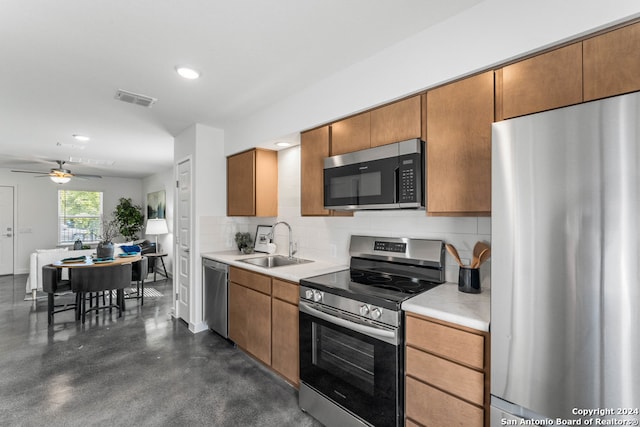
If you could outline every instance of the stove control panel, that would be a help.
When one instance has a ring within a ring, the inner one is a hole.
[[[374,320],[379,320],[382,315],[382,308],[377,307],[368,305],[369,304],[365,304],[361,306],[360,307],[359,311],[361,316],[366,317],[372,318]]]
[[[307,289],[305,292],[305,298],[312,301],[317,302],[321,302],[323,301],[324,293],[321,291],[313,289]]]
[[[320,310],[324,307],[343,311],[353,316],[360,317],[361,322],[373,322],[386,325],[393,327],[398,327],[401,323],[402,312],[387,308],[383,308],[372,304],[338,295],[331,292],[308,287],[300,284],[300,302]]]
[[[381,241],[376,240],[374,243],[374,250],[377,251],[393,252],[400,253],[406,253],[407,248],[407,244],[403,242],[399,242]]]

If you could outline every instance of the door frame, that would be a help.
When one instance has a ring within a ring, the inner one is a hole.
[[[17,205],[17,185],[10,185],[0,184],[1,187],[7,187],[12,189],[12,209],[13,207],[12,230],[13,235],[12,244],[13,257],[12,264],[12,275],[16,275],[17,251],[18,244],[17,229],[17,220],[18,216]]]
[[[192,325],[193,309],[193,301],[194,259],[197,254],[193,251],[189,251],[189,296],[188,301],[189,307],[188,320],[179,316],[178,304],[179,300],[178,298],[180,274],[180,247],[179,240],[180,236],[179,223],[180,208],[179,193],[179,165],[186,162],[190,164],[189,172],[190,178],[190,192],[191,192],[189,204],[189,220],[190,224],[189,237],[190,245],[193,249],[195,232],[194,231],[195,221],[194,208],[193,185],[193,172],[194,164],[192,154],[177,160],[174,165],[174,174],[176,189],[174,193],[174,204],[175,208],[174,223],[174,230],[176,230],[174,241],[174,252],[176,260],[173,266],[173,316],[178,319],[182,319],[186,321],[188,325]]]

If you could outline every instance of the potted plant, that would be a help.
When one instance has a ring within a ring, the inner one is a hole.
[[[113,258],[114,254],[114,249],[113,240],[118,234],[118,226],[117,222],[114,218],[110,217],[108,218],[104,218],[102,222],[102,228],[101,232],[99,236],[100,241],[99,242],[96,249],[96,256],[99,258]]]
[[[123,236],[126,241],[132,241],[138,239],[137,233],[142,230],[144,222],[144,217],[142,207],[138,205],[134,205],[131,198],[120,198],[113,214],[119,234]]]
[[[241,253],[248,254],[253,253],[253,249],[252,245],[253,241],[250,233],[246,232],[245,233],[241,232],[237,232],[235,235],[235,241]]]

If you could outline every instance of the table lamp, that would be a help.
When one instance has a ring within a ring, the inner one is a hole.
[[[155,243],[156,253],[158,253],[158,235],[164,234],[168,234],[168,229],[167,224],[165,219],[148,219],[146,227],[145,234],[150,235],[155,235]]]

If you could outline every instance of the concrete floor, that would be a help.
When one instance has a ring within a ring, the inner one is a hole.
[[[319,426],[318,422],[298,409],[297,391],[280,378],[217,335],[209,331],[193,335],[184,322],[170,317],[172,285],[169,281],[147,282],[146,286],[158,289],[165,296],[145,299],[144,307],[135,300],[127,300],[127,309],[121,318],[105,313],[90,316],[84,325],[75,321],[73,311],[56,314],[52,328],[47,325],[46,298],[24,302],[26,275],[0,276],[0,426],[83,426],[100,424],[142,426]]]

